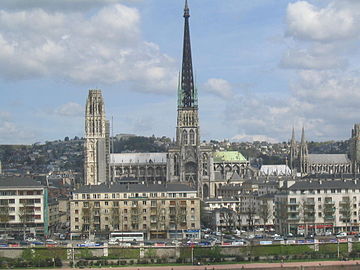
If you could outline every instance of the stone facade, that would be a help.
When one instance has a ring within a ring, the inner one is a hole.
[[[106,185],[102,184],[97,186],[84,186],[74,192],[70,202],[71,222],[71,233],[73,237],[86,236],[91,234],[107,236],[110,232],[116,231],[137,232],[144,232],[145,239],[166,239],[178,237],[199,237],[200,223],[200,200],[196,191],[187,185],[179,184],[151,184],[147,185],[139,184],[126,185],[122,184],[118,184]]]
[[[308,152],[307,141],[306,143],[304,128],[302,130],[301,142],[298,145],[295,140],[294,130],[290,144],[290,154],[289,156],[290,166],[293,170],[294,175],[297,172],[302,176],[320,174],[343,174],[358,173],[359,171],[358,165],[360,158],[360,146],[359,142],[360,138],[359,125],[355,125],[352,133],[352,137],[350,141],[350,153],[336,154],[313,154]]]
[[[109,155],[110,151],[109,134],[109,123],[105,117],[105,109],[104,102],[102,97],[101,90],[89,90],[89,93],[86,104],[85,121],[85,154],[84,177],[84,181],[86,185],[97,185],[103,183],[108,182],[109,178]]]

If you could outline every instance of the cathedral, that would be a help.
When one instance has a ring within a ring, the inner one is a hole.
[[[300,144],[296,143],[294,128],[292,132],[292,137],[290,141],[290,148],[289,163],[290,167],[293,171],[298,173],[302,176],[325,174],[329,175],[342,174],[340,175],[349,174],[354,174],[359,173],[360,151],[360,124],[355,124],[351,134],[350,145],[350,153],[332,154],[312,154],[308,152],[308,148],[305,136],[304,128],[302,128],[302,132]]]
[[[110,153],[109,132],[109,123],[105,117],[104,101],[100,90],[90,90],[87,101],[85,119],[85,185],[94,185],[115,182],[127,184],[136,183],[185,183],[196,189],[201,198],[217,197],[219,188],[227,184],[239,184],[244,181],[244,177],[252,172],[249,163],[240,152],[233,151],[213,152],[209,146],[201,143],[199,120],[199,114],[197,90],[194,80],[191,49],[189,20],[190,16],[189,8],[186,0],[184,11],[184,29],[182,66],[178,88],[176,140],[174,145],[169,148],[168,152],[160,153]]]

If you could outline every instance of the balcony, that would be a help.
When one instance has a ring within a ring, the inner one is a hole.
[[[288,217],[288,220],[291,221],[296,221],[300,220],[300,217],[298,216],[292,216]]]

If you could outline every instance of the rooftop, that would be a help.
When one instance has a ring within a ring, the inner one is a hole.
[[[299,181],[295,182],[292,186],[289,187],[289,190],[303,190],[324,189],[340,189],[338,188],[345,189],[359,189],[360,187],[360,181],[358,180],[325,180],[321,181],[317,180],[313,181],[306,180],[304,181]]]
[[[311,164],[348,164],[351,162],[346,154],[308,154],[308,162]]]
[[[240,152],[236,151],[220,151],[218,152],[214,152],[213,155],[214,162],[247,162],[247,161],[243,155]]]
[[[89,185],[80,187],[72,193],[113,193],[120,192],[120,193],[124,192],[128,193],[137,192],[196,192],[196,190],[187,185],[183,184],[147,184],[149,185],[143,184],[130,184],[132,185],[114,183],[116,184],[105,185],[107,184],[95,185],[91,186]]]
[[[116,153],[114,154],[110,154],[110,163],[113,164],[119,164],[123,163],[126,164],[131,163],[135,164],[138,163],[142,164],[147,163],[166,163],[167,159],[167,153]]]
[[[5,176],[1,176],[0,179],[0,188],[7,187],[33,187],[31,188],[38,187],[43,187],[43,185],[42,185],[33,179],[28,177],[16,177],[10,176],[12,177]]]

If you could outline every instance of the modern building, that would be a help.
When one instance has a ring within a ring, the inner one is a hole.
[[[33,235],[39,235],[43,236],[48,234],[48,206],[47,189],[36,181],[30,178],[14,177],[0,177],[0,232],[5,234],[22,235],[32,234]]]
[[[321,233],[328,231],[335,233],[342,231],[359,231],[360,223],[360,180],[356,179],[336,180],[308,180],[298,181],[283,192],[275,195],[276,215],[276,221],[277,231],[285,234],[290,232],[294,234],[304,234]]]
[[[107,238],[110,232],[118,231],[125,232],[144,232],[145,239],[200,238],[200,200],[196,190],[187,185],[181,184],[134,184],[130,185],[115,183],[108,185],[105,184],[93,186],[83,186],[73,192],[72,198],[70,202],[71,224],[71,235],[73,238],[92,235],[99,237]]]

